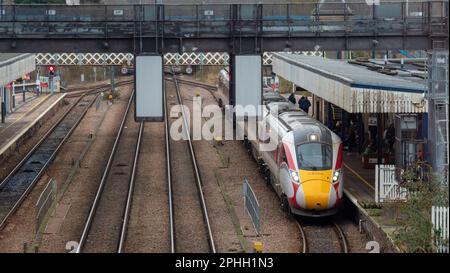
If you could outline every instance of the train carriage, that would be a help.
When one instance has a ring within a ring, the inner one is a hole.
[[[276,148],[268,150],[260,148],[267,140],[261,141],[256,135],[256,130],[248,129],[252,127],[245,122],[236,122],[237,128],[243,132],[245,137],[244,141],[254,158],[262,164],[267,179],[280,198],[282,207],[294,215],[317,217],[333,215],[337,212],[343,196],[342,141],[337,135],[321,123],[287,101],[266,99],[262,117],[265,136],[276,137]],[[221,83],[222,89],[227,87],[227,83]]]

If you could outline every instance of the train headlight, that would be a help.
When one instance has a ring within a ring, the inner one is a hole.
[[[340,173],[341,173],[340,170],[338,170],[334,172],[333,177],[332,179],[333,183],[337,183],[339,181]]]
[[[290,170],[291,177],[292,179],[295,183],[299,183],[300,179],[299,181],[299,176],[297,171]]]

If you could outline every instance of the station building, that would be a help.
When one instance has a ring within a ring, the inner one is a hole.
[[[14,107],[14,97],[15,95],[12,86],[12,82],[36,70],[35,54],[0,53],[0,90],[2,105],[2,116],[3,116],[12,111]]]
[[[425,94],[427,87],[425,76],[425,59],[419,60],[406,59],[376,60],[361,59],[349,60],[337,60],[320,57],[283,53],[274,53],[273,58],[273,72],[279,76],[293,83],[294,88],[310,92],[312,100],[310,114],[340,135],[347,150],[352,152],[352,158],[357,155],[363,169],[373,169],[376,164],[394,164],[401,167],[420,160],[426,160],[427,152],[426,142],[428,133],[428,105]]]

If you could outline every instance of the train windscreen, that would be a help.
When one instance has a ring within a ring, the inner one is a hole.
[[[332,149],[331,145],[320,143],[308,143],[302,144],[297,146],[297,156],[299,168],[303,170],[328,170],[332,169]]]

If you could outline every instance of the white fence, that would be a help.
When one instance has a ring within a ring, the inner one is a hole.
[[[432,221],[433,229],[432,228],[434,243],[437,249],[437,252],[442,253],[449,253],[449,207],[442,207],[432,206]]]
[[[399,185],[398,181],[395,178],[395,165],[376,165],[375,172],[375,202],[380,203],[386,201],[394,201],[405,200],[407,196],[407,190]]]

